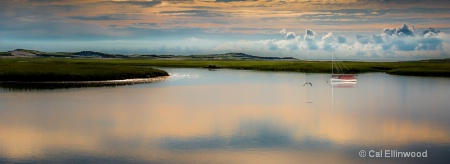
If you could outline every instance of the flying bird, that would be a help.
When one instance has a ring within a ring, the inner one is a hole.
[[[312,86],[312,83],[308,82],[306,82],[303,86],[303,87],[308,84],[311,86]]]

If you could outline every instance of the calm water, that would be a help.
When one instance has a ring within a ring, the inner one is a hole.
[[[0,162],[77,163],[119,162],[136,163],[377,163],[381,162],[396,163],[450,163],[450,78],[433,78],[394,76],[378,73],[360,74],[357,85],[340,85],[332,87],[327,82],[328,74],[281,73],[228,70],[209,71],[205,69],[164,69],[172,75],[166,81],[144,84],[113,87],[64,89],[56,90],[13,91],[6,89],[0,89]],[[383,158],[368,157],[370,150],[378,151],[393,150],[408,152],[427,152],[427,158]],[[360,150],[367,151],[366,157],[359,157]],[[311,82],[313,86],[302,86],[306,82]]]

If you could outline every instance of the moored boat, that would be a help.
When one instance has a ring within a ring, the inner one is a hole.
[[[357,82],[357,78],[355,77],[358,75],[352,74],[345,74],[343,69],[341,68],[339,63],[335,63],[334,58],[334,54],[332,54],[332,70],[331,77],[329,81],[332,82],[348,82],[355,83]],[[334,70],[335,68],[337,73],[338,71],[338,74],[334,74]],[[344,68],[348,70],[345,66],[344,64]]]

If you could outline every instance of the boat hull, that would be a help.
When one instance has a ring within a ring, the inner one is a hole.
[[[332,75],[331,79],[330,77],[330,82],[357,82],[356,75],[348,74],[344,74],[340,75]]]

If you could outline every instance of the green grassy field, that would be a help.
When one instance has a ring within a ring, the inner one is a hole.
[[[150,66],[165,67],[194,68],[218,68],[237,69],[267,71],[284,71],[295,72],[318,73],[331,73],[331,63],[327,61],[264,61],[234,60],[161,60],[139,59],[75,59],[53,58],[0,58],[0,81],[58,81],[103,80],[137,78],[161,76],[167,75],[166,72],[150,68]],[[433,76],[450,77],[450,62],[446,61],[418,61],[416,62],[341,62],[348,68],[347,73],[385,72],[389,74],[417,76]]]
[[[161,76],[166,76],[169,74],[164,71],[147,67],[133,67],[129,65],[111,64],[109,62],[100,60],[86,60],[86,61],[69,59],[31,58],[0,58],[0,81],[32,81],[36,82],[49,81],[87,81],[110,80],[118,80],[136,78],[145,78]]]
[[[137,59],[104,60],[88,59],[79,59],[73,60],[72,58],[70,62],[81,63],[101,63],[113,65],[142,66],[172,67],[185,68],[216,68],[239,69],[249,70],[270,71],[304,72],[309,73],[331,73],[331,62],[327,61],[260,61],[238,60],[159,60]],[[347,68],[346,73],[385,72],[389,74],[416,76],[433,76],[450,77],[450,61],[418,61],[414,62],[341,62]]]

